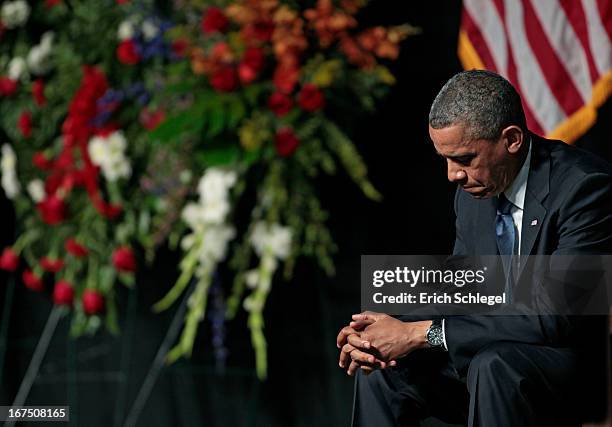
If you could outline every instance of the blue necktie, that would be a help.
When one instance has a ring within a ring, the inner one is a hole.
[[[499,253],[502,257],[502,261],[506,278],[505,287],[506,296],[508,301],[512,302],[513,274],[512,275],[513,255],[517,255],[518,243],[517,232],[511,214],[511,209],[513,205],[502,192],[497,199],[497,212],[495,224],[496,239]]]

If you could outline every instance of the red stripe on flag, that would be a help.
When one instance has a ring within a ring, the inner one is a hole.
[[[579,92],[573,82],[562,61],[558,58],[554,49],[549,42],[548,35],[542,26],[534,10],[530,0],[523,1],[524,9],[524,16],[526,36],[544,76],[552,92],[557,99],[561,107],[568,116],[579,109],[587,100],[583,100]]]
[[[520,94],[528,128],[533,132],[543,137],[546,133],[535,117],[531,109],[524,99],[525,99],[522,88],[519,82],[516,64],[512,47],[507,36],[506,40],[506,44],[508,53],[508,71],[507,78],[514,86]],[[506,35],[508,34],[507,25],[505,15],[505,8],[502,0],[493,0],[504,26],[504,31]]]
[[[597,5],[602,22],[607,32],[609,38],[612,38],[612,2],[609,0],[597,0]]]
[[[475,23],[465,8],[462,10],[462,26],[478,55],[487,69],[497,71],[495,63],[492,56],[479,28]]]
[[[599,76],[591,50],[588,35],[588,28],[585,14],[580,1],[572,0],[560,0],[560,3],[573,29],[583,48],[588,64],[591,81],[592,84],[597,81]]]
[[[505,22],[505,8],[503,2],[503,0],[494,0],[493,2],[495,6],[502,21],[503,22]]]

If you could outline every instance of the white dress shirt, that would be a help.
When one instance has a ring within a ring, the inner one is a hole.
[[[529,173],[532,146],[530,137],[528,142],[529,144],[528,154],[518,174],[512,183],[504,192],[505,197],[513,204],[510,210],[514,225],[517,231],[518,241],[518,255],[521,255],[521,241],[522,223],[526,190]],[[442,322],[442,329],[443,345],[446,350],[448,350],[445,334],[445,320],[443,317]]]

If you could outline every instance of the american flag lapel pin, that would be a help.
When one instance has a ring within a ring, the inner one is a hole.
[[[530,225],[532,226],[536,226],[538,224],[538,220],[536,219],[534,219],[532,220]]]

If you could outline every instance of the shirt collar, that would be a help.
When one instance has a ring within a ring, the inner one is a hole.
[[[528,139],[529,147],[527,156],[518,174],[512,183],[504,193],[504,194],[509,201],[523,211],[528,178],[532,146],[531,142],[531,138]]]

